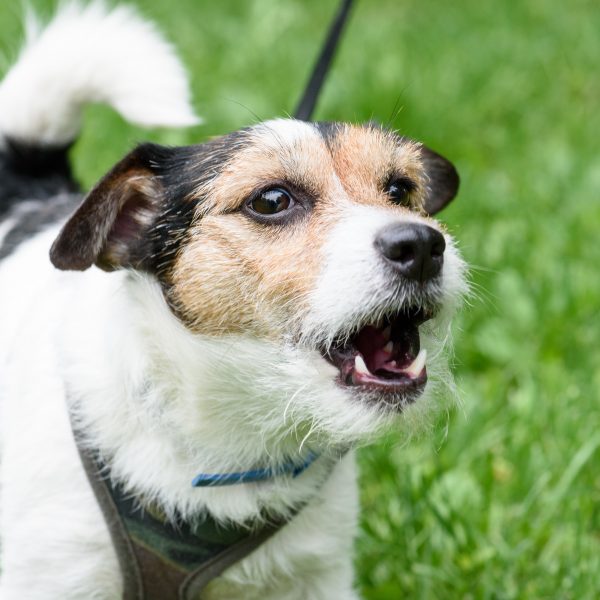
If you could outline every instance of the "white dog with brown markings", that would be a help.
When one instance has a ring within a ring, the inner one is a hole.
[[[217,523],[258,523],[268,515],[287,517],[300,505],[304,508],[263,545],[211,582],[202,598],[354,599],[352,555],[358,508],[353,447],[404,421],[409,432],[437,407],[452,385],[446,359],[450,320],[465,290],[465,268],[451,237],[432,216],[455,196],[459,179],[450,163],[424,146],[378,126],[273,120],[197,145],[178,149],[142,144],[116,165],[82,201],[71,175],[65,152],[76,137],[83,103],[104,100],[129,119],[143,124],[186,125],[194,122],[183,68],[154,29],[129,10],[68,6],[42,31],[37,31],[0,86],[0,232],[1,600],[114,599],[122,596],[123,582],[109,533],[80,462],[69,421],[68,402],[89,443],[100,452],[113,480],[143,504],[157,506],[168,518],[191,522],[207,515]],[[271,470],[272,478],[229,486],[193,487],[190,482],[200,473],[236,473],[254,469]],[[312,461],[300,474],[285,472],[281,465],[306,463]]]

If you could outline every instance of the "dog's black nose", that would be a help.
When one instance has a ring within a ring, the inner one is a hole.
[[[394,267],[401,274],[406,278],[422,282],[432,279],[440,273],[443,263],[443,255],[446,245],[443,235],[436,230],[424,224],[412,223],[395,223],[385,227],[378,232],[375,239],[375,245],[381,253]]]

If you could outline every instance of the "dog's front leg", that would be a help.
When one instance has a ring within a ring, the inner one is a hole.
[[[120,598],[121,582],[117,560],[105,523],[82,467],[73,438],[67,413],[62,382],[52,369],[52,349],[39,340],[34,350],[28,349],[29,365],[47,365],[34,374],[16,372],[4,379],[5,392],[3,414],[9,425],[4,432],[2,442],[2,468],[0,474],[2,497],[0,525],[1,548],[0,575],[0,600],[116,600]],[[23,339],[34,339],[24,332]],[[14,356],[20,351],[15,347]]]

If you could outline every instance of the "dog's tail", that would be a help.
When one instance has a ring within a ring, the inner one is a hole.
[[[151,24],[139,17],[133,9],[123,6],[109,10],[100,2],[85,6],[77,2],[63,4],[55,17],[43,28],[32,14],[26,20],[26,41],[17,61],[0,84],[0,154],[17,154],[20,162],[29,161],[35,166],[64,163],[60,157],[77,137],[85,104],[98,102],[110,105],[129,121],[145,126],[187,126],[200,122],[190,105],[190,94],[186,73],[171,47]]]

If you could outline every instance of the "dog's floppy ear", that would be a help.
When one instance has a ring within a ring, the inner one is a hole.
[[[85,270],[94,264],[105,270],[110,271],[121,267],[138,266],[142,258],[144,234],[154,222],[162,204],[163,189],[156,170],[172,149],[150,144],[144,144],[138,147],[118,163],[91,191],[65,225],[51,248],[50,257],[55,267],[62,270]]]
[[[430,215],[436,214],[444,208],[456,195],[459,185],[459,176],[454,166],[449,161],[426,146],[421,145],[421,157],[425,172],[428,178],[424,203],[424,210]]]

